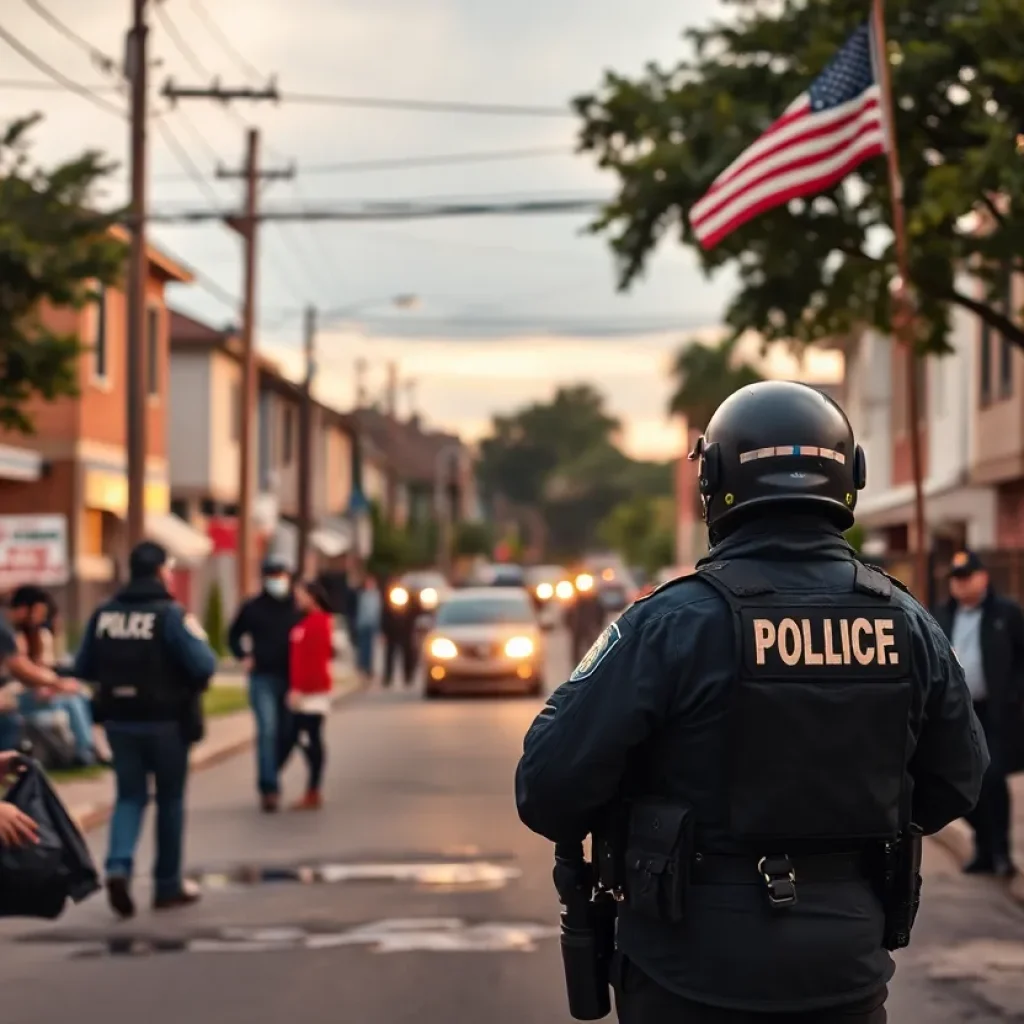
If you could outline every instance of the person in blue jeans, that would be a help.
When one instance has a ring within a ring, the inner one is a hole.
[[[157,804],[153,907],[161,911],[189,905],[199,900],[199,891],[183,878],[183,855],[186,784],[190,745],[202,735],[201,697],[218,665],[201,626],[175,602],[170,591],[172,565],[164,548],[145,541],[134,548],[129,559],[130,581],[114,598],[93,612],[74,663],[77,677],[97,683],[96,701],[97,717],[103,722],[112,752],[117,791],[106,863],[108,901],[118,917],[129,918],[136,912],[131,890],[134,856],[148,802],[150,779],[154,780]]]
[[[356,618],[356,649],[358,670],[365,683],[369,682],[373,676],[375,649],[382,622],[382,596],[375,577],[367,573],[358,592],[358,600]]]
[[[242,662],[249,677],[249,697],[256,723],[257,784],[262,810],[270,814],[278,810],[280,798],[279,777],[290,735],[289,712],[287,705],[289,682],[289,646],[291,629],[303,618],[294,600],[289,567],[282,559],[268,558],[262,565],[262,592],[241,605],[228,631],[228,644],[235,658]]]

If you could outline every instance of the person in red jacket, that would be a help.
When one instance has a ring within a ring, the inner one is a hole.
[[[298,582],[294,589],[296,603],[304,617],[292,629],[290,635],[288,704],[292,713],[289,736],[282,755],[282,766],[300,740],[309,770],[309,783],[304,797],[293,806],[298,810],[316,810],[322,805],[321,788],[325,757],[323,734],[324,719],[330,710],[332,685],[331,664],[333,656],[333,620],[330,602],[325,589],[319,582]]]

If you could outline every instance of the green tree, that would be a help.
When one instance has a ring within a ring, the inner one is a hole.
[[[671,499],[635,496],[615,506],[598,527],[598,537],[605,544],[620,555],[628,565],[641,567],[650,573],[673,562],[675,545],[674,530],[674,506]]]
[[[93,150],[48,171],[31,163],[29,136],[40,114],[11,122],[0,130],[0,364],[0,426],[30,434],[33,427],[23,405],[35,394],[49,401],[77,391],[77,360],[82,347],[77,336],[47,329],[39,319],[40,306],[79,308],[92,298],[95,283],[116,284],[124,263],[124,247],[112,239],[109,232],[118,215],[96,213],[96,187],[114,167]]]
[[[1014,0],[891,0],[886,4],[898,140],[907,211],[912,282],[917,292],[924,349],[943,351],[953,306],[969,309],[1014,344],[1024,348],[1024,331],[1005,304],[1005,270],[1024,267],[1024,164],[1018,140],[1024,120],[1024,69],[1018,48],[1024,35],[1024,6]],[[724,0],[732,10],[730,20],[687,33],[691,53],[673,69],[651,66],[635,80],[608,71],[600,90],[574,101],[582,120],[579,147],[619,177],[619,191],[592,229],[609,237],[623,290],[634,282],[664,236],[675,235],[684,245],[697,247],[687,213],[715,179],[810,83],[869,12],[868,0]],[[730,265],[738,273],[740,286],[728,309],[727,322],[735,331],[756,330],[769,340],[790,339],[805,342],[843,335],[867,324],[888,331],[891,317],[890,284],[897,272],[890,231],[890,198],[884,158],[863,163],[854,182],[842,182],[813,200],[796,202],[760,215],[700,258],[708,274]],[[985,295],[974,296],[958,276],[969,265],[985,279]],[[992,230],[965,230],[964,217],[981,208]]]
[[[211,646],[219,657],[224,657],[226,653],[226,641],[222,590],[219,581],[214,580],[210,587],[207,597],[204,619],[204,628],[206,632]]]
[[[676,388],[670,400],[669,411],[674,414],[685,416],[690,427],[703,430],[718,406],[736,390],[762,379],[755,369],[744,363],[735,364],[735,349],[738,338],[732,337],[715,346],[708,346],[695,341],[685,344],[677,353],[673,364],[672,373],[676,380]]]
[[[453,543],[453,555],[466,557],[479,556],[490,556],[493,550],[493,542],[492,531],[486,522],[462,522],[456,525]]]

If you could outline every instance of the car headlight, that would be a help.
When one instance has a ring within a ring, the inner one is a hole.
[[[403,607],[407,605],[409,601],[409,595],[407,590],[403,587],[397,586],[392,589],[389,594],[389,600],[392,605],[396,607]]]
[[[545,582],[538,585],[536,589],[536,595],[541,600],[549,600],[555,593],[553,586],[549,582]]]
[[[591,590],[594,584],[594,580],[592,576],[588,574],[582,574],[577,576],[575,582],[575,588],[577,591],[584,592]]]
[[[564,579],[558,583],[555,589],[556,596],[563,601],[571,600],[574,595],[575,591],[572,583]]]
[[[428,587],[421,591],[420,596],[420,602],[422,607],[429,609],[435,608],[438,603],[438,593],[436,589]]]
[[[438,637],[431,642],[430,649],[431,656],[441,660],[449,660],[457,657],[458,651],[455,644],[449,639],[442,637]]]
[[[505,644],[505,653],[507,657],[514,658],[525,658],[531,656],[534,651],[534,644],[530,638],[521,636],[512,638]]]

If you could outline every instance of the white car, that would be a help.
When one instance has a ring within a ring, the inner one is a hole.
[[[544,645],[543,636],[529,592],[522,588],[504,587],[480,587],[453,591],[439,607],[433,625],[424,642],[425,696],[429,698],[452,692],[522,693],[541,696],[544,689]]]

